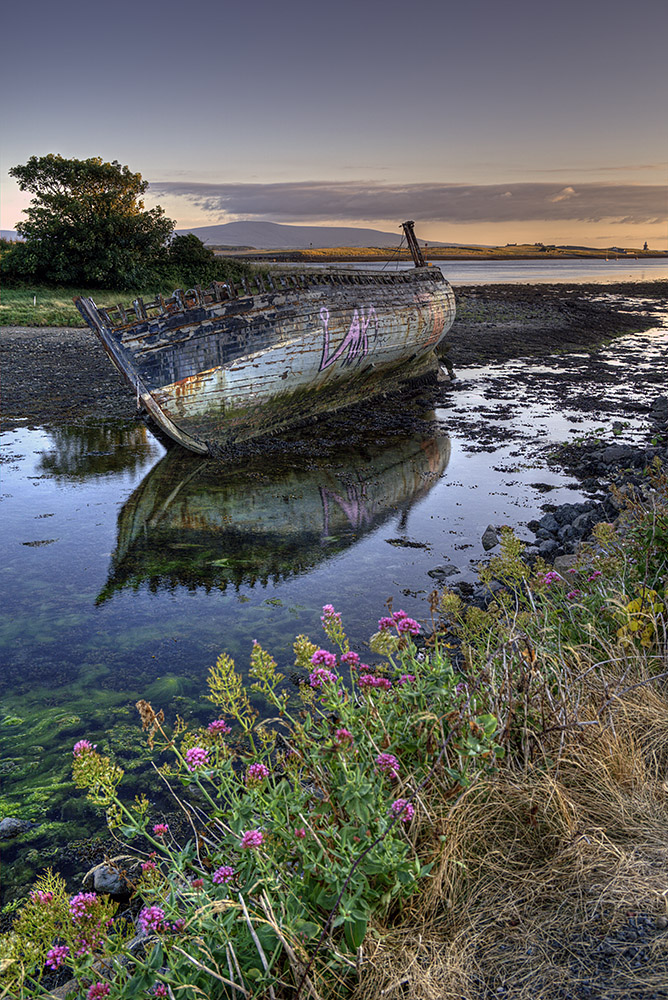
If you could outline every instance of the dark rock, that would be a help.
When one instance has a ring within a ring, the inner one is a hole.
[[[546,539],[548,540],[542,541],[538,549],[540,557],[547,558],[558,552],[559,547],[558,543],[552,539]]]
[[[551,534],[556,534],[560,525],[553,514],[548,513],[542,517],[539,523],[541,528]]]
[[[116,898],[129,898],[131,894],[130,887],[126,879],[120,871],[108,865],[102,865],[95,869],[93,876],[93,887],[96,893],[109,895]]]
[[[486,552],[498,545],[499,539],[496,528],[490,524],[486,529],[482,536],[482,545]]]
[[[458,567],[449,563],[429,570],[427,575],[437,580],[443,580],[458,573],[459,571]]]
[[[30,829],[33,825],[31,822],[13,817],[5,817],[0,822],[0,840],[4,840],[11,839],[20,835]]]

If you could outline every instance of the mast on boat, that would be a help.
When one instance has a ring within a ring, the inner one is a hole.
[[[402,223],[402,226],[409,249],[416,267],[427,267],[426,263],[417,239],[414,233],[414,221],[410,220]]]

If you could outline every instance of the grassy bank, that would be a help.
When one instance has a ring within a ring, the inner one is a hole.
[[[85,327],[85,323],[73,304],[73,297],[78,296],[91,296],[99,305],[123,304],[127,307],[139,295],[148,299],[156,295],[155,289],[142,293],[112,289],[81,289],[36,286],[21,288],[3,288],[0,303],[0,326],[52,327]]]
[[[452,591],[433,592],[424,628],[400,611],[382,617],[362,657],[349,646],[340,617],[329,605],[322,610],[327,650],[301,635],[295,642],[295,663],[280,666],[255,643],[251,648],[250,690],[245,689],[231,659],[223,653],[208,677],[213,722],[196,730],[143,701],[137,707],[162,778],[174,790],[175,814],[156,814],[151,787],[133,802],[123,798],[121,769],[83,736],[74,747],[74,781],[106,812],[110,828],[124,842],[119,866],[135,899],[134,918],[145,934],[141,947],[129,944],[135,929],[95,893],[72,902],[57,876],[45,875],[2,945],[4,986],[14,996],[42,996],[53,967],[72,976],[72,996],[335,997],[375,1000],[394,994],[422,1000],[551,997],[663,997],[668,977],[665,941],[668,846],[668,687],[668,479],[659,466],[646,474],[643,487],[617,494],[618,521],[596,527],[594,539],[563,575],[539,564],[530,569],[521,558],[521,542],[502,531],[501,553],[480,573],[492,597],[486,607],[466,606]],[[262,722],[253,704],[262,697],[276,718]],[[301,677],[298,693],[283,673]]]

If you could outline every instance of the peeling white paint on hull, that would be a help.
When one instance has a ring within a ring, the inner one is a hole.
[[[110,309],[98,308],[91,298],[76,299],[77,307],[135,391],[139,402],[167,435],[193,451],[216,454],[237,442],[245,441],[391,389],[436,367],[434,349],[451,328],[455,315],[454,294],[439,269],[422,267],[388,275],[376,272],[311,273],[257,278],[257,290],[245,283],[243,290],[217,283],[205,291],[198,288],[147,304],[136,299],[132,318],[117,308],[121,322],[116,322]]]

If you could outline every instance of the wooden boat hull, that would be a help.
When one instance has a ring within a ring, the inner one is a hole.
[[[121,323],[113,323],[108,310],[98,308],[90,297],[75,300],[78,309],[101,340],[111,358],[131,384],[139,402],[166,434],[195,453],[219,455],[232,445],[261,436],[395,388],[436,368],[434,350],[453,324],[455,313],[454,294],[439,269],[423,267],[397,273],[359,272],[313,273],[277,276],[269,289],[261,277],[255,294],[232,293],[227,285],[174,293],[156,316],[138,299],[131,321],[121,309]]]

